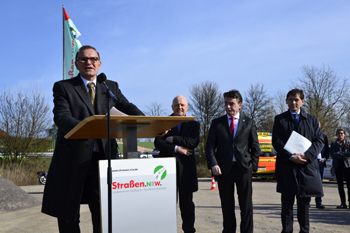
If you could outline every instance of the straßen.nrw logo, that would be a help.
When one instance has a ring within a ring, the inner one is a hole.
[[[158,180],[162,180],[166,177],[167,173],[167,171],[164,166],[161,165],[157,166],[154,170],[154,174],[156,179]]]

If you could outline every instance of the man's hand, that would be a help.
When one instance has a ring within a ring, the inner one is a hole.
[[[166,142],[173,143],[173,136],[169,136],[171,137],[167,137],[165,140]]]
[[[292,156],[291,161],[298,164],[305,164],[307,161],[308,157],[303,153],[296,153]]]
[[[323,163],[325,162],[325,158],[321,158],[319,161]]]
[[[161,137],[168,133],[168,131],[172,130],[170,129],[168,130],[167,130],[158,134],[159,135],[156,135]]]
[[[213,173],[213,175],[221,175],[222,174],[221,171],[220,167],[217,165],[216,165],[211,168],[211,169]]]
[[[179,146],[177,146],[176,151],[178,153],[188,156],[192,155],[192,150],[189,149],[185,147]]]

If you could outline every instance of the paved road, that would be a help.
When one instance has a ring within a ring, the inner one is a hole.
[[[253,185],[254,225],[254,233],[277,233],[281,231],[280,214],[280,194],[276,193],[276,185],[275,181],[266,181],[254,180]],[[350,230],[350,209],[339,210],[334,207],[339,204],[339,198],[337,190],[337,186],[335,182],[324,182],[324,194],[323,203],[327,208],[323,210],[316,209],[313,200],[310,210],[311,232],[320,233],[348,233]],[[49,216],[45,215],[40,212],[41,206],[34,207],[10,212],[0,212],[0,232],[43,233],[58,232],[56,219]],[[222,230],[222,219],[220,203],[218,191],[210,190],[211,186],[211,179],[200,179],[199,186],[199,191],[194,194],[194,198],[196,206],[196,222],[195,226],[198,233],[220,233]],[[81,229],[83,233],[87,233],[92,232],[88,207],[85,204],[81,209]],[[26,186],[20,187],[40,201],[41,201],[44,186]],[[178,210],[178,233],[182,232],[181,227],[181,219]],[[236,208],[237,221],[240,221],[239,212],[239,207]],[[294,225],[295,232],[300,231],[296,222]],[[238,226],[237,232],[240,231]]]

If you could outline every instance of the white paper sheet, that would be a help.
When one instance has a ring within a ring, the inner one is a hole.
[[[128,115],[124,113],[114,107],[113,106],[110,110],[110,115],[114,116],[119,115],[117,116],[122,115],[126,116]]]
[[[303,153],[307,151],[310,147],[312,144],[308,139],[298,133],[294,131],[293,131],[284,147],[284,149],[293,154],[296,153]]]

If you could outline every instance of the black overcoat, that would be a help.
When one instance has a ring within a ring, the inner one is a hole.
[[[317,159],[317,156],[321,151],[324,145],[322,133],[319,127],[319,122],[316,117],[308,113],[302,108],[301,108],[297,132],[311,141],[312,145],[304,154],[309,158],[306,164],[297,164],[291,161],[290,162],[291,153],[283,149],[292,132],[294,129],[294,123],[293,118],[289,110],[275,117],[272,135],[272,140],[273,146],[277,153],[276,164],[277,193],[278,192],[289,195],[299,195],[302,197],[306,197],[323,196],[322,182],[319,171],[319,167]]]
[[[174,152],[175,148],[175,145],[182,146],[194,150],[198,146],[199,142],[200,126],[199,122],[195,121],[190,121],[181,123],[181,128],[179,132],[177,127],[172,128],[167,134],[161,137],[157,136],[154,141],[154,145],[160,152],[158,157],[177,157],[177,168],[178,172],[177,177],[177,184],[180,193],[184,193],[195,192],[198,190],[198,182],[195,155],[194,151],[192,155],[188,156]],[[169,143],[164,140],[169,136],[173,136],[173,143]]]
[[[76,219],[82,199],[84,185],[89,167],[95,139],[65,139],[64,136],[85,118],[95,115],[107,115],[107,99],[104,94],[105,88],[102,84],[96,83],[95,94],[95,110],[92,104],[86,88],[79,74],[78,76],[72,79],[60,81],[55,83],[53,88],[54,106],[53,110],[55,123],[58,128],[56,144],[51,164],[49,170],[44,192],[42,208],[43,213],[72,222],[76,221]],[[110,99],[110,107],[114,106],[121,111],[129,115],[143,115],[143,113],[134,105],[127,100],[121,92],[116,82],[107,80],[106,83],[118,100],[116,104]],[[118,153],[116,141],[111,138],[111,157],[116,158]],[[107,139],[102,139],[102,149],[106,152]]]
[[[330,149],[333,160],[332,166],[336,169],[337,168],[344,166],[347,168],[350,168],[350,148],[348,148],[348,151],[341,151],[336,141],[331,143],[331,149]]]

